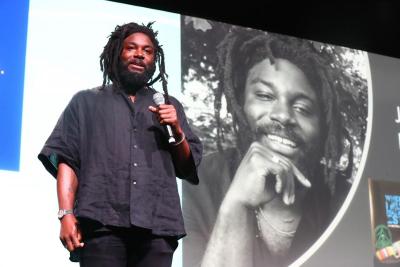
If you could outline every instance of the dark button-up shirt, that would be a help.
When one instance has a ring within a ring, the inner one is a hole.
[[[202,147],[199,139],[190,129],[182,106],[175,98],[170,97],[171,104],[175,106],[180,123],[191,149],[192,161],[192,172],[185,177],[175,168],[170,151],[171,145],[169,144],[165,127],[160,125],[154,114],[147,107],[154,104],[152,97],[156,91],[149,88],[138,90],[134,104],[125,93],[107,86],[103,89],[97,88],[78,92],[72,99],[60,117],[56,126],[39,155],[39,158],[50,173],[56,178],[58,161],[62,161],[73,168],[78,178],[78,187],[74,209],[77,217],[86,218],[98,221],[104,225],[124,227],[136,226],[151,229],[154,234],[180,237],[185,234],[176,180],[177,177],[197,180],[197,167],[201,160]]]

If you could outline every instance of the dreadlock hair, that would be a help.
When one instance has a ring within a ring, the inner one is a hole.
[[[155,50],[155,63],[157,63],[159,73],[155,78],[151,78],[147,83],[146,86],[150,86],[161,79],[162,83],[162,88],[165,95],[166,103],[169,103],[169,96],[167,86],[167,78],[168,76],[165,70],[165,59],[164,52],[157,38],[158,32],[153,29],[152,26],[155,22],[150,22],[146,25],[132,22],[122,25],[117,25],[115,29],[111,34],[108,41],[103,50],[100,56],[100,66],[103,73],[103,82],[102,87],[111,82],[118,88],[122,88],[121,78],[118,71],[118,66],[120,61],[120,57],[123,47],[124,40],[133,33],[143,33],[147,35],[153,43]]]
[[[247,122],[243,109],[243,103],[245,83],[249,69],[256,64],[268,58],[273,65],[277,58],[289,60],[303,71],[315,92],[319,101],[321,113],[321,138],[322,142],[320,152],[323,163],[324,182],[333,195],[335,188],[337,171],[336,167],[342,154],[343,144],[343,138],[348,136],[340,111],[340,93],[342,89],[336,79],[337,71],[333,69],[327,53],[320,50],[310,41],[282,35],[272,34],[266,32],[238,27],[233,27],[217,48],[218,62],[217,70],[220,80],[215,97],[215,110],[218,127],[217,135],[218,146],[221,150],[221,124],[220,113],[222,95],[226,97],[228,111],[232,115],[233,123],[233,129],[237,137],[237,144],[240,153],[244,154],[254,137]]]

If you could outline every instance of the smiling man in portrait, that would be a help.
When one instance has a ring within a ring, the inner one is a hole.
[[[233,27],[218,45],[216,74],[219,80],[215,93],[216,120],[221,126],[221,103],[223,96],[226,101],[227,112],[231,115],[236,146],[220,146],[217,151],[206,155],[199,170],[200,185],[196,188],[184,184],[184,215],[189,235],[184,241],[184,266],[286,266],[295,260],[320,237],[338,211],[351,186],[350,180],[353,170],[352,138],[348,129],[349,119],[362,103],[358,103],[340,86],[341,73],[332,67],[332,57],[311,41],[249,29]],[[217,142],[224,138],[224,129],[218,128]],[[347,163],[343,164],[344,156]]]

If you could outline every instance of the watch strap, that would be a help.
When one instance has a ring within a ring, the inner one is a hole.
[[[73,210],[71,209],[65,210],[67,209],[60,209],[58,212],[58,218],[61,220],[64,216],[69,214],[73,214]]]

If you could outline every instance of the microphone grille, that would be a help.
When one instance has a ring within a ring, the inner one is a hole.
[[[162,94],[158,92],[154,94],[153,97],[153,101],[154,101],[156,105],[164,104],[165,102],[165,100],[163,94]]]

